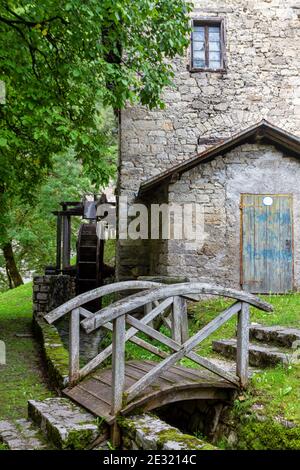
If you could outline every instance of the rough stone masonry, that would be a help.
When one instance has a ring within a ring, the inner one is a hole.
[[[194,3],[193,19],[220,18],[224,20],[226,62],[224,72],[195,72],[190,69],[191,47],[187,51],[186,56],[173,61],[175,73],[174,88],[166,90],[164,94],[167,109],[150,111],[142,107],[129,107],[121,112],[119,177],[118,196],[128,196],[129,203],[135,201],[140,183],[169,168],[194,156],[205,149],[264,119],[295,135],[300,137],[300,58],[299,54],[300,38],[300,3],[295,0],[205,0]],[[187,252],[175,241],[146,243],[141,240],[120,240],[118,244],[117,261],[117,274],[120,280],[150,274],[185,275],[192,279],[204,280],[211,279],[239,287],[239,213],[238,202],[242,188],[253,193],[274,192],[294,193],[294,207],[298,207],[299,197],[298,179],[299,171],[298,162],[284,156],[272,147],[257,146],[241,146],[224,159],[220,157],[214,161],[185,174],[178,182],[153,195],[155,202],[190,201],[199,201],[205,205],[205,223],[210,242],[199,252]],[[295,278],[298,288],[300,284],[300,249],[296,247],[295,260]],[[297,232],[299,215],[296,209],[294,226]]]

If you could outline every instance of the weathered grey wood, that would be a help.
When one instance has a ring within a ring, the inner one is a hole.
[[[127,323],[128,323],[154,339],[155,339],[177,352],[181,350],[182,348],[181,344],[168,337],[146,325],[142,324],[140,321],[129,315],[127,315],[126,319]],[[209,360],[202,357],[192,351],[186,352],[185,356],[198,364],[223,378],[236,385],[238,384],[238,378],[232,374],[223,370],[212,364]],[[221,317],[223,323],[224,323],[235,314],[238,312],[241,307],[240,304],[234,304],[234,305],[221,314],[216,320]],[[217,322],[215,322],[214,330],[209,329],[205,335],[201,340],[202,341],[220,326],[222,325]],[[204,330],[202,330],[198,333],[200,333]],[[211,323],[207,326],[211,325],[212,321]]]
[[[125,316],[123,315],[114,320],[113,328],[112,351],[112,405],[111,414],[114,415],[118,413],[121,410],[122,406],[124,388],[125,374],[125,336],[126,332],[125,325]]]
[[[110,356],[112,352],[112,345],[109,345],[106,349],[101,352],[80,370],[80,377],[82,378],[91,372]],[[143,318],[142,317],[141,322],[146,324],[156,318],[160,313],[166,309],[172,304],[173,300],[172,298],[163,301]],[[137,329],[131,328],[126,332],[126,342],[137,333]],[[112,325],[109,321],[104,327],[108,328],[108,329],[112,330]],[[87,312],[84,308],[82,315],[87,315]],[[154,353],[154,350],[150,351]]]
[[[151,312],[153,308],[152,306],[152,302],[149,303],[144,306],[144,311],[145,315],[146,315]],[[152,328],[153,326],[153,322],[151,321],[150,320],[149,324]]]
[[[159,350],[157,347],[152,345],[140,338],[133,336],[126,339],[127,342],[127,340],[139,346],[160,357],[164,358],[168,356],[168,354],[164,352]],[[110,331],[113,331],[113,327],[111,323],[107,323],[104,327]],[[126,338],[129,331],[126,334]]]
[[[83,307],[79,307],[80,315],[84,317],[85,318],[90,318],[94,316],[94,313],[93,313],[89,311]]]
[[[187,309],[187,302],[185,298],[181,297],[182,301],[182,312],[181,327],[182,343],[186,342],[188,340],[189,336],[188,314]]]
[[[190,369],[185,367],[178,366],[172,367],[155,382],[151,384],[145,392],[137,397],[136,401],[131,403],[121,410],[122,415],[133,411],[138,412],[148,408],[148,402],[151,408],[156,408],[161,404],[180,400],[181,399],[226,399],[226,396],[220,396],[217,394],[225,392],[229,399],[232,390],[237,388],[226,381],[212,376],[202,369]],[[116,417],[111,415],[111,369],[100,369],[94,374],[79,384],[72,388],[65,389],[63,393],[96,415],[101,417],[110,425],[115,421]],[[125,375],[127,387],[141,377],[155,366],[156,363],[152,361],[130,361],[126,363]],[[167,379],[167,377],[173,377],[172,381]],[[168,395],[169,399],[165,399]]]
[[[126,318],[126,322],[137,330],[138,330],[144,333],[154,339],[173,349],[178,350],[176,349],[180,348],[180,343],[175,342],[173,339],[169,338],[163,334],[147,325],[143,323],[139,320],[130,315],[127,314]]]
[[[79,378],[79,353],[80,331],[80,314],[79,309],[73,309],[70,315],[69,338],[69,384],[74,385]]]
[[[183,299],[179,296],[175,296],[173,299],[173,303],[171,319],[172,323],[172,337],[177,343],[181,344],[182,342],[181,328],[182,314]]]
[[[157,379],[162,372],[166,370],[180,360],[203,340],[225,323],[235,314],[239,312],[241,308],[241,303],[237,302],[223,312],[211,322],[198,332],[194,336],[184,343],[178,351],[161,362],[141,379],[128,389],[127,392],[128,402],[135,397],[152,382]],[[128,321],[128,314],[127,319]]]
[[[187,310],[187,303],[186,298],[182,297],[174,297],[174,302],[175,310],[173,309],[173,319],[174,317],[174,311],[178,311],[177,312],[179,326],[178,324],[177,326],[174,318],[173,323],[173,328],[175,329],[173,338],[175,339],[175,335],[178,339],[181,338],[181,343],[184,343],[189,337],[188,321]]]
[[[249,352],[249,326],[250,320],[249,305],[243,302],[241,306],[241,310],[238,316],[237,337],[237,376],[239,377],[241,386],[246,387],[248,380],[248,374]]]
[[[63,218],[63,246],[62,267],[64,268],[70,266],[71,245],[71,217],[69,216],[64,215]]]
[[[172,331],[172,322],[170,318],[170,315],[169,317],[163,316],[162,315],[162,320],[165,326],[171,331]]]
[[[181,344],[176,342],[170,338],[157,331],[146,325],[143,325],[140,321],[129,315],[127,315],[126,322],[143,332],[154,339],[155,339],[177,352],[181,350]],[[209,360],[202,357],[192,351],[185,353],[185,356],[191,360],[221,377],[226,380],[236,385],[239,383],[238,378],[232,374],[223,370],[212,364]],[[170,357],[170,355],[166,355],[165,357]]]
[[[148,281],[125,281],[102,286],[97,288],[79,295],[53,310],[47,314],[44,318],[48,323],[52,323],[71,311],[72,310],[81,306],[95,299],[100,298],[104,296],[112,293],[130,290],[134,290],[147,289],[158,287],[163,285],[154,282]]]
[[[167,285],[153,289],[130,296],[125,299],[120,300],[96,313],[93,318],[83,320],[82,325],[87,332],[91,332],[117,317],[136,309],[150,302],[176,296],[183,296],[188,293],[207,294],[227,297],[248,303],[265,311],[273,311],[273,307],[252,294],[245,292],[213,285],[200,283],[186,283],[182,284]]]
[[[125,336],[126,332],[125,323],[125,315],[122,315],[113,321],[112,357],[112,398],[111,415],[116,416],[122,408],[125,379]],[[120,443],[120,430],[117,422],[115,421],[111,429],[111,439],[114,447],[118,447]]]
[[[229,372],[225,371],[209,361],[208,359],[201,356],[200,356],[192,351],[188,353],[187,352],[186,357],[197,363],[206,369],[231,383],[235,385],[239,385],[239,381],[238,377]]]
[[[214,387],[214,385],[201,388],[196,386],[192,386],[183,389],[179,386],[174,386],[172,389],[164,391],[163,393],[159,391],[145,396],[138,397],[136,401],[129,403],[122,411],[122,415],[130,415],[136,409],[142,409],[144,412],[154,410],[168,404],[190,400],[216,400],[229,401],[232,390],[230,389]]]

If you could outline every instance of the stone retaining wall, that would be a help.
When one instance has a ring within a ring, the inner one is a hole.
[[[135,416],[128,418],[124,418],[120,420],[120,426],[122,431],[123,449],[128,450],[215,450],[215,447],[208,443],[193,436],[182,433],[176,428],[169,425],[153,415],[147,414]]]
[[[67,275],[44,275],[33,278],[33,316],[39,325],[38,330],[43,323],[41,321],[47,313],[76,296],[75,278]],[[101,329],[89,334],[85,333],[81,328],[80,335],[80,357],[85,363],[89,361],[98,354],[100,347],[100,343],[105,334]],[[58,332],[64,348],[68,351],[69,341],[69,316],[65,315],[62,319],[58,320],[53,326]],[[42,334],[39,338],[43,338]]]

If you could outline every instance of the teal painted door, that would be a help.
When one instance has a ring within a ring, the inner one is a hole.
[[[292,209],[293,201],[291,195],[262,195],[244,194],[241,199],[242,221],[242,256],[241,282],[243,289],[256,293],[282,293],[293,290],[293,224]]]

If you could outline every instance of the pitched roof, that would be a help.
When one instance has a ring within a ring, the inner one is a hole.
[[[245,143],[251,143],[255,142],[271,144],[292,156],[300,158],[300,139],[286,131],[273,125],[265,120],[234,135],[218,144],[207,149],[186,161],[176,165],[157,175],[141,183],[139,190],[139,194],[141,197],[161,185],[169,182],[176,177],[200,164],[213,160],[217,156],[226,154],[235,148]]]

